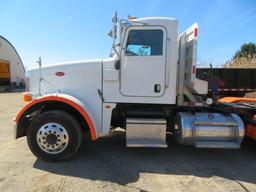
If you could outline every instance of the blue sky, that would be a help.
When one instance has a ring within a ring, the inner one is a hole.
[[[19,53],[26,68],[36,65],[37,56],[42,56],[43,63],[53,63],[66,61],[107,57],[110,54],[111,40],[107,35],[112,25],[111,18],[115,10],[121,18],[127,18],[128,14],[138,17],[155,16],[161,16],[174,17],[179,20],[179,31],[181,32],[191,25],[196,21],[199,25],[198,63],[212,62],[215,65],[219,65],[232,57],[235,51],[245,42],[256,42],[256,0],[185,0],[181,1],[167,0],[110,0],[106,1],[100,0],[33,0],[0,0],[0,34],[9,40],[15,47]]]

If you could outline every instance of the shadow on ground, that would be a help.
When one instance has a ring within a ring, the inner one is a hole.
[[[203,149],[198,149],[191,147],[181,146],[175,143],[171,137],[167,138],[169,147],[167,149],[143,148],[125,148],[125,135],[121,132],[115,132],[112,135],[98,139],[94,144],[86,145],[82,147],[76,158],[68,162],[54,163],[48,163],[37,160],[34,164],[34,168],[57,174],[89,179],[94,180],[108,181],[124,185],[132,182],[136,182],[139,178],[139,173],[151,173],[179,175],[190,175],[208,178],[212,176],[217,176],[233,180],[245,181],[252,183],[256,183],[256,144],[250,142],[243,146],[241,150],[225,150]]]

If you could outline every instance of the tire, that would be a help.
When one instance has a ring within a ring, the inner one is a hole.
[[[34,119],[29,126],[27,132],[27,142],[30,149],[35,156],[44,161],[48,161],[52,162],[69,160],[75,156],[80,147],[82,140],[82,133],[81,128],[79,124],[75,118],[69,114],[63,111],[54,110],[43,113]]]

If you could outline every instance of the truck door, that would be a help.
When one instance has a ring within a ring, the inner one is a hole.
[[[151,26],[134,26],[127,29],[124,39],[124,44],[122,45],[121,60],[121,81],[120,90],[123,95],[128,96],[158,97],[164,94],[165,86],[165,79],[166,57],[166,32],[165,28],[158,26],[153,27]]]

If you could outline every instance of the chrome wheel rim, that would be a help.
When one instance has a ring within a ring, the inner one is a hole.
[[[47,123],[40,127],[37,133],[37,143],[40,148],[47,153],[52,154],[56,154],[60,153],[64,150],[65,150],[68,144],[69,140],[69,136],[66,129],[61,125],[57,123]]]

